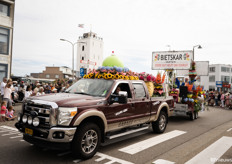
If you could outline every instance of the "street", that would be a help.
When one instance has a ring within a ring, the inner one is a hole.
[[[67,150],[63,151],[57,151],[46,149],[36,147],[22,140],[22,136],[13,125],[16,121],[0,122],[0,149],[1,155],[0,157],[1,163],[70,163],[93,164],[110,164],[115,163],[135,164],[168,163],[187,163],[191,164],[200,163],[204,164],[209,163],[215,163],[218,158],[218,163],[232,163],[232,110],[213,107],[210,107],[209,110],[203,112],[199,112],[199,118],[191,122],[188,117],[170,117],[166,131],[162,134],[154,134],[151,129],[151,128],[122,137],[110,140],[103,144],[98,153],[91,159],[84,161],[72,157],[71,152]],[[22,105],[18,104],[15,106],[16,114],[20,109]]]

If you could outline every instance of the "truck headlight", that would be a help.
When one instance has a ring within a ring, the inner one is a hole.
[[[71,108],[65,107],[59,107],[58,111],[59,109],[58,121],[58,125],[63,125],[68,126],[70,123],[72,119],[76,114],[77,112],[77,108],[75,107]]]

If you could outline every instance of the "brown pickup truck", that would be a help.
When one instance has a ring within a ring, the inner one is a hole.
[[[18,116],[18,121],[15,125],[23,134],[24,140],[35,145],[40,147],[59,148],[71,148],[74,155],[86,159],[91,158],[97,151],[101,143],[108,139],[110,139],[121,136],[124,134],[128,134],[128,129],[137,129],[152,126],[153,131],[157,133],[163,133],[167,127],[168,118],[172,113],[174,104],[172,96],[167,98],[161,97],[157,98],[150,97],[145,82],[138,80],[116,80],[94,79],[81,79],[70,87],[65,93],[50,94],[28,98],[23,104],[21,113]],[[116,91],[117,87],[120,87],[120,92]]]

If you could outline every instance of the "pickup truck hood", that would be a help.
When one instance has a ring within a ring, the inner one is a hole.
[[[47,94],[39,96],[34,96],[27,99],[28,100],[41,100],[51,102],[55,102],[58,106],[63,107],[75,107],[82,106],[95,105],[104,98],[100,97],[96,97],[85,95],[78,94],[62,93],[58,93],[54,94]]]

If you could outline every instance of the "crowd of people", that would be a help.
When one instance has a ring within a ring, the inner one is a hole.
[[[232,93],[228,92],[220,91],[221,92],[217,91],[208,91],[207,90],[206,95],[208,101],[208,105],[211,106],[216,106],[224,108],[228,108],[231,109],[232,107]]]
[[[39,83],[41,82],[37,81],[34,83],[24,83],[24,81],[21,81],[18,85],[18,82],[14,81],[12,81],[12,79],[3,78],[2,82],[1,83],[1,106],[0,121],[11,120],[13,120],[15,117],[13,113],[14,111],[13,106],[15,102],[20,102],[27,98],[31,96],[36,96],[53,93],[65,92],[65,90],[69,88],[70,84],[68,82],[64,83],[59,78],[56,82],[52,83]]]

